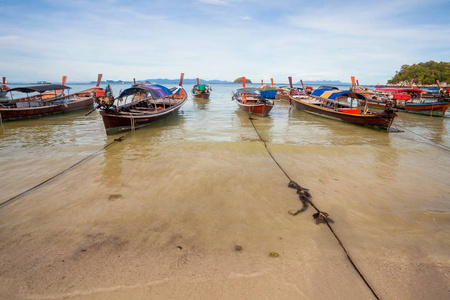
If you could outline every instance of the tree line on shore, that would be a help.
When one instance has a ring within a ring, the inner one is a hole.
[[[397,71],[395,75],[392,79],[388,80],[388,84],[410,83],[412,81],[417,85],[430,85],[435,84],[438,79],[441,84],[450,83],[450,62],[436,62],[431,60],[431,61],[410,65],[402,65],[400,71]]]

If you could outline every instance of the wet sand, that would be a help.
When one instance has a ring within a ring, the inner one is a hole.
[[[208,121],[200,111],[192,121],[189,110],[202,108],[197,102],[182,115],[148,128],[141,129],[70,171],[35,190],[0,208],[0,299],[324,299],[374,299],[373,295],[352,266],[338,242],[325,224],[316,224],[311,215],[316,212],[311,208],[295,217],[287,212],[302,207],[296,191],[287,187],[289,180],[271,159],[245,115],[233,113],[224,126],[229,135],[216,128],[214,134],[202,125]],[[277,117],[289,109],[285,106],[270,119],[257,118],[255,122],[273,155],[293,180],[310,189],[313,202],[333,220],[332,227],[367,280],[381,299],[450,299],[450,204],[448,180],[450,157],[447,151],[430,143],[419,142],[412,134],[390,135],[350,126],[353,132],[346,131],[346,125],[330,121],[334,125],[331,136],[329,123],[295,111],[289,111],[292,124],[277,121]],[[18,158],[2,159],[1,173],[8,183],[2,190],[1,202],[61,171],[113,141],[114,137],[104,138],[101,128],[95,127],[90,134],[98,138],[92,143],[83,142],[83,133],[71,140],[70,134],[63,134],[59,141],[67,141],[61,149],[56,142],[35,146],[32,150],[17,148]],[[308,126],[299,133],[285,129]],[[220,139],[222,133],[235,140]],[[271,252],[279,253],[279,257],[270,257]],[[27,160],[24,167],[21,152]],[[215,108],[211,99],[209,110]],[[37,155],[24,155],[30,151]],[[443,138],[446,144],[448,132]]]

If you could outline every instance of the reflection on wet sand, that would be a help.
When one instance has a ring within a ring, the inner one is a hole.
[[[89,107],[79,110],[63,114],[59,114],[40,118],[33,118],[15,121],[3,122],[0,132],[0,148],[10,147],[15,144],[18,145],[28,145],[50,147],[62,144],[73,143],[77,137],[83,138],[80,133],[80,128],[76,127],[80,123],[84,123],[83,130],[83,134],[88,134],[93,131],[89,126],[95,123],[86,120],[85,115],[90,109]]]
[[[263,133],[264,136],[266,136],[266,133],[270,131],[273,126],[273,121],[270,116],[271,115],[263,117],[256,115],[248,113],[239,109],[235,111],[236,120],[237,118],[239,121],[239,129],[240,127],[239,141],[244,142],[261,142],[259,137],[254,128],[250,119],[251,118],[253,122],[259,131]]]
[[[208,105],[210,101],[210,98],[199,98],[193,97],[193,100],[196,105],[196,107],[200,110],[204,110],[208,109]]]
[[[315,223],[310,208],[294,217],[287,211],[300,208],[301,204],[295,190],[287,188],[288,180],[267,153],[246,113],[239,110],[230,99],[229,84],[215,88],[215,96],[201,110],[195,101],[188,101],[179,114],[130,134],[98,155],[10,205],[0,208],[0,298],[70,299],[183,298],[235,298],[308,299],[329,298],[370,299],[372,295],[350,264],[339,244],[324,225]],[[278,102],[267,118],[254,117],[255,126],[278,162],[297,183],[309,189],[314,203],[334,220],[333,227],[366,277],[382,298],[415,299],[449,299],[447,274],[450,269],[447,252],[450,248],[448,173],[450,169],[447,152],[407,132],[391,134],[322,118],[293,109],[285,103]],[[88,118],[57,122],[43,145],[38,142],[39,130],[44,130],[47,121],[36,122],[36,132],[30,133],[27,128],[1,137],[2,196],[17,192],[18,186],[35,184],[106,146],[122,134],[106,137],[98,113],[92,113]],[[448,120],[443,120],[444,127],[422,126],[422,134],[429,137],[435,134],[448,144]],[[419,115],[398,120],[412,129],[426,121]],[[75,135],[74,143],[62,143]],[[35,183],[23,177],[36,179]]]
[[[6,200],[50,178],[100,148],[104,139],[102,128],[98,124],[99,119],[94,115],[88,118],[84,117],[85,111],[81,110],[75,112],[25,120],[7,122],[3,124],[4,128],[0,132],[0,173],[3,189],[0,195],[0,200]]]

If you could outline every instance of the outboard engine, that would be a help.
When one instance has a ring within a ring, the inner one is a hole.
[[[97,103],[99,107],[102,107],[107,108],[113,106],[114,102],[114,98],[113,93],[109,84],[108,84],[105,89],[97,89],[95,92],[95,100],[94,98],[95,103]]]

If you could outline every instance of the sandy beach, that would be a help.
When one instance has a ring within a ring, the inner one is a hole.
[[[312,207],[294,217],[287,211],[302,208],[295,190],[288,188],[289,180],[271,159],[245,114],[232,107],[226,91],[217,98],[201,102],[190,101],[178,116],[126,135],[121,142],[113,142],[121,135],[106,137],[96,115],[85,118],[81,112],[72,116],[71,131],[49,131],[47,141],[33,138],[30,127],[26,123],[6,124],[2,141],[1,176],[6,179],[1,191],[3,202],[100,150],[97,154],[78,166],[0,208],[0,299],[352,299],[376,299],[353,266],[326,224],[314,222]],[[450,213],[448,177],[450,168],[448,151],[409,132],[389,134],[315,117],[289,108],[288,104],[279,104],[268,118],[256,118],[254,122],[275,158],[292,179],[311,191],[313,204],[330,214],[331,225],[359,269],[380,299],[448,299],[450,295]],[[448,145],[448,119],[432,119],[425,135],[433,139],[441,131],[441,144]],[[417,119],[428,122],[427,117],[408,115],[397,123],[413,131]],[[63,117],[51,117],[46,121],[56,126],[67,126]],[[15,136],[16,144],[5,144]],[[20,127],[21,133],[10,133]],[[106,151],[100,149],[112,143]]]

